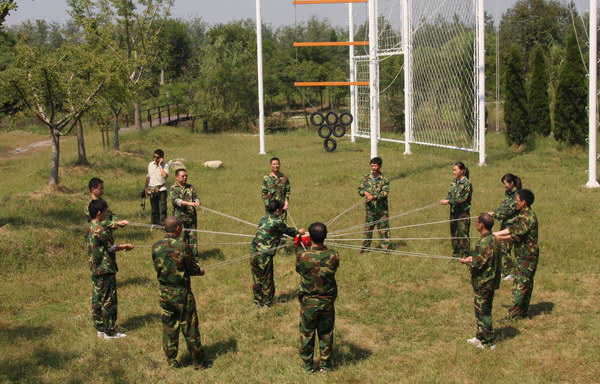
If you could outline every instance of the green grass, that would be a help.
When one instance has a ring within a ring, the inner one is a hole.
[[[270,156],[279,156],[292,184],[291,215],[303,228],[316,220],[327,221],[359,200],[355,189],[362,175],[368,171],[369,145],[365,139],[354,145],[343,139],[335,153],[325,153],[316,134],[302,130],[267,137],[268,156],[258,156],[258,137],[244,134],[192,135],[186,128],[158,128],[147,132],[122,134],[122,152],[102,151],[97,131],[86,136],[91,167],[72,167],[76,157],[75,139],[63,139],[61,176],[68,193],[48,193],[45,189],[50,149],[0,159],[3,180],[0,196],[0,382],[62,383],[101,382],[311,383],[316,382],[536,383],[543,382],[593,383],[600,374],[600,326],[598,301],[600,282],[597,239],[600,191],[585,189],[587,154],[577,150],[560,150],[549,140],[539,140],[537,151],[519,154],[506,149],[503,135],[489,134],[489,166],[477,167],[477,154],[416,147],[412,156],[403,156],[403,146],[381,143],[384,173],[392,179],[391,215],[427,205],[445,196],[450,181],[452,162],[463,159],[470,167],[474,187],[473,214],[494,209],[502,198],[501,176],[508,171],[520,175],[525,186],[537,193],[534,208],[540,221],[540,260],[532,301],[532,319],[506,325],[497,324],[510,302],[510,285],[503,283],[495,298],[493,315],[501,335],[496,352],[481,352],[464,343],[475,331],[470,280],[466,268],[453,262],[374,253],[361,256],[355,251],[341,250],[334,352],[335,370],[326,376],[303,374],[298,353],[298,324],[297,279],[292,255],[278,254],[275,261],[276,305],[268,312],[256,312],[251,302],[251,278],[248,260],[213,269],[209,265],[249,254],[247,246],[216,246],[211,242],[246,239],[199,235],[207,275],[192,281],[199,312],[202,340],[214,362],[213,368],[200,372],[187,368],[175,371],[168,368],[161,348],[161,328],[158,289],[148,246],[161,236],[160,232],[131,227],[116,231],[117,241],[145,246],[119,255],[119,325],[128,333],[127,339],[108,342],[96,338],[90,315],[91,286],[83,240],[85,221],[81,210],[87,199],[87,181],[94,175],[105,180],[105,197],[113,211],[133,222],[148,222],[148,212],[142,216],[138,198],[152,151],[161,146],[169,159],[183,158],[204,205],[257,223],[263,212],[258,190]],[[207,213],[198,217],[201,229],[253,234],[249,226]],[[448,241],[409,241],[396,244],[396,248],[449,256],[451,247]],[[391,221],[393,226],[444,220],[448,215],[447,207],[436,207]],[[393,231],[393,237],[449,236],[447,223]],[[359,208],[348,213],[332,226],[332,231],[360,223],[365,213]],[[224,160],[225,168],[213,170],[202,167],[204,160]],[[0,146],[10,147],[16,139],[13,133],[0,136]],[[182,338],[179,353],[189,358]]]

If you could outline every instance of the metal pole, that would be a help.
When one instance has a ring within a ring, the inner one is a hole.
[[[499,48],[499,20],[496,29],[496,114],[495,112],[496,118],[496,132],[500,132],[499,123],[499,113],[500,95],[499,97],[500,92],[499,87],[500,89],[500,71]]]
[[[413,136],[412,101],[412,49],[412,28],[411,24],[412,14],[412,0],[403,0],[403,31],[404,75],[404,87],[405,131],[405,149],[404,154],[407,155],[412,154],[410,145]]]
[[[379,106],[377,102],[378,100],[379,87],[378,68],[378,60],[377,56],[378,48],[377,39],[378,35],[377,26],[377,0],[368,0],[369,26],[369,72],[370,94],[370,128],[371,158],[378,157],[378,122]]]
[[[590,42],[589,53],[589,105],[588,109],[589,117],[589,155],[589,164],[587,188],[598,188],[600,185],[597,180],[597,0],[590,0],[589,21],[589,38]]]
[[[260,0],[256,0],[256,23],[257,45],[257,55],[258,89],[259,115],[259,133],[260,149],[259,154],[266,154],[265,147],[264,113],[264,102],[263,79],[263,71],[262,48],[262,32],[261,9],[261,5]]]
[[[356,142],[357,125],[358,115],[356,112],[356,95],[357,87],[353,85],[350,88],[350,107],[353,118],[353,121],[351,125],[351,141],[352,143]],[[353,4],[348,2],[348,25],[349,41],[354,42],[353,10]],[[350,44],[349,49],[349,61],[350,81],[355,83],[356,79],[354,57],[354,46]]]
[[[485,35],[484,30],[485,26],[484,7],[484,0],[478,0],[477,15],[477,38],[478,48],[477,57],[478,79],[477,83],[478,85],[478,113],[477,115],[478,119],[477,123],[478,127],[479,148],[479,165],[482,166],[486,165],[485,114],[486,110],[485,101]]]

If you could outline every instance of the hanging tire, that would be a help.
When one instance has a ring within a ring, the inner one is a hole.
[[[332,134],[336,137],[339,138],[343,137],[346,133],[346,126],[345,126],[340,123],[339,123],[334,126]]]
[[[333,131],[332,127],[328,125],[321,125],[317,130],[318,135],[322,138],[326,139],[330,137],[332,135]]]
[[[326,123],[332,126],[334,126],[338,121],[338,116],[335,112],[331,111],[332,112],[328,112],[325,116]]]
[[[325,121],[324,115],[319,112],[313,112],[310,116],[310,121],[314,126],[319,127],[323,125]]]
[[[336,150],[337,144],[336,140],[332,138],[327,138],[326,140],[325,138],[323,145],[324,145],[324,149],[328,152],[332,152]]]
[[[347,112],[344,112],[340,114],[339,119],[341,124],[345,126],[349,126],[353,121],[353,115]]]

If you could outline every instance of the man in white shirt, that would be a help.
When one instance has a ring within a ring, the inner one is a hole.
[[[154,157],[153,161],[149,163],[146,181],[146,193],[150,198],[152,213],[152,224],[163,225],[167,214],[167,189],[166,185],[169,169],[169,165],[164,162],[164,150],[158,149],[154,151],[153,157]]]

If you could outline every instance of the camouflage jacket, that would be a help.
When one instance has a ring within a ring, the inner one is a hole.
[[[298,234],[296,228],[288,227],[284,221],[281,218],[268,213],[267,215],[263,216],[259,222],[257,231],[250,248],[254,251],[268,249],[277,247],[281,238],[282,238],[284,234],[292,237]]]
[[[501,225],[500,229],[505,229],[508,225],[510,220],[517,215],[518,212],[516,206],[516,190],[514,191],[506,191],[503,200],[498,208],[494,210],[494,218],[501,221]]]
[[[158,241],[153,245],[152,252],[152,257],[158,280],[160,284],[172,287],[190,288],[190,276],[200,275],[200,268],[196,261],[193,259],[191,249],[183,243],[180,239],[169,236]]]
[[[365,192],[368,192],[374,196],[374,199],[370,202],[366,204],[366,208],[370,210],[383,211],[388,211],[388,197],[390,190],[390,185],[389,180],[380,173],[378,177],[375,178],[372,171],[364,176],[358,188],[358,192],[361,197],[365,197]]]
[[[472,192],[472,185],[469,179],[464,177],[461,179],[455,179],[453,180],[448,192],[447,199],[449,200],[449,204],[451,208],[451,213],[463,213],[470,212],[471,204]]]
[[[526,268],[531,269],[535,268],[539,254],[538,239],[538,221],[536,215],[530,207],[524,207],[512,221],[509,227],[510,234],[514,242],[515,253],[518,263]]]
[[[290,190],[291,192],[290,183],[288,178],[284,173],[280,173],[277,177],[270,174],[264,176],[261,191],[261,195],[265,206],[272,200],[279,200],[283,202],[289,200]]]
[[[90,270],[93,276],[97,276],[107,274],[115,274],[118,270],[116,260],[116,246],[109,231],[106,230],[101,224],[94,221],[89,221],[85,238],[88,252],[88,258]]]
[[[174,216],[180,219],[183,223],[187,224],[196,223],[196,208],[191,206],[177,205],[181,201],[192,202],[199,201],[197,194],[193,186],[189,184],[185,184],[183,187],[173,183],[169,190],[169,198],[172,204],[174,212]]]
[[[107,213],[106,217],[101,224],[105,229],[109,230],[113,230],[117,228],[118,228],[117,221],[119,221],[118,216],[113,213],[109,210]],[[84,209],[84,214],[87,219],[88,222],[91,222],[92,219],[89,212],[89,204],[96,199],[91,199],[85,204]],[[102,200],[102,198],[99,199]]]
[[[311,249],[298,255],[296,262],[296,271],[301,276],[300,287],[300,297],[314,297],[334,300],[337,296],[337,286],[335,278],[335,274],[339,265],[339,256],[336,250],[324,248],[318,248],[314,246]]]
[[[501,254],[497,251],[498,243],[494,235],[491,232],[486,235],[481,237],[471,254],[473,259],[470,265],[472,284],[474,289],[477,289],[490,282],[494,282],[494,288],[498,288],[501,274]]]

